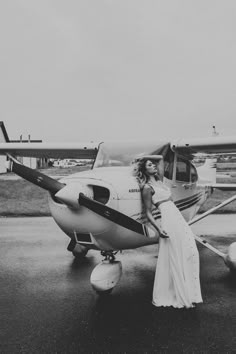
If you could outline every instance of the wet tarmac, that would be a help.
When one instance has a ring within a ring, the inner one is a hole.
[[[151,303],[152,289],[155,270],[157,247],[151,246],[133,251],[125,251],[116,258],[122,261],[123,275],[120,282],[108,297],[100,297],[92,290],[89,280],[92,269],[101,259],[100,253],[91,250],[83,262],[76,262],[66,248],[69,240],[60,230],[51,218],[0,218],[0,224],[0,349],[0,353],[236,353],[236,277],[232,276],[220,258],[201,246],[199,246],[201,264],[201,283],[204,302],[193,309],[156,308]],[[194,226],[194,231],[205,235],[206,239],[224,252],[230,243],[236,241],[236,215],[218,215],[212,216]]]

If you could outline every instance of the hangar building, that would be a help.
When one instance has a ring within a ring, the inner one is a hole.
[[[29,135],[28,140],[23,140],[22,137],[18,140],[10,140],[3,121],[0,121],[0,143],[9,143],[7,142],[15,143],[21,143],[19,142],[26,143],[40,143],[43,141],[41,140],[31,140]],[[37,168],[46,167],[48,162],[44,159],[28,158],[19,158],[19,160],[27,166],[33,168]],[[0,173],[5,173],[7,172],[5,164],[6,160],[6,156],[0,156]]]

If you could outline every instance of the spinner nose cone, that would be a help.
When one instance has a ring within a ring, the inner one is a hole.
[[[226,255],[224,260],[226,265],[228,266],[230,270],[235,271],[236,271],[236,241],[229,246],[229,247],[227,255]]]
[[[60,190],[55,194],[55,197],[62,202],[70,207],[78,209],[80,206],[78,201],[79,197],[79,194],[82,193],[88,197],[93,199],[93,193],[92,188],[89,187],[79,182],[75,182],[77,183],[71,183],[67,185]]]

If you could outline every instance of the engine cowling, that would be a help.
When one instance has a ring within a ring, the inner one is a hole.
[[[76,183],[70,183],[60,190],[55,194],[55,198],[68,205],[74,208],[78,209],[80,206],[78,200],[80,192],[81,193],[90,198],[93,198],[93,190],[92,188],[77,181]]]

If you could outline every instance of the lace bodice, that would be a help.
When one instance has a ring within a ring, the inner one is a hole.
[[[152,202],[155,206],[158,203],[171,197],[171,192],[169,188],[160,181],[155,181],[157,182],[148,182],[148,186],[149,184],[152,188],[154,192],[154,193],[152,196]]]

